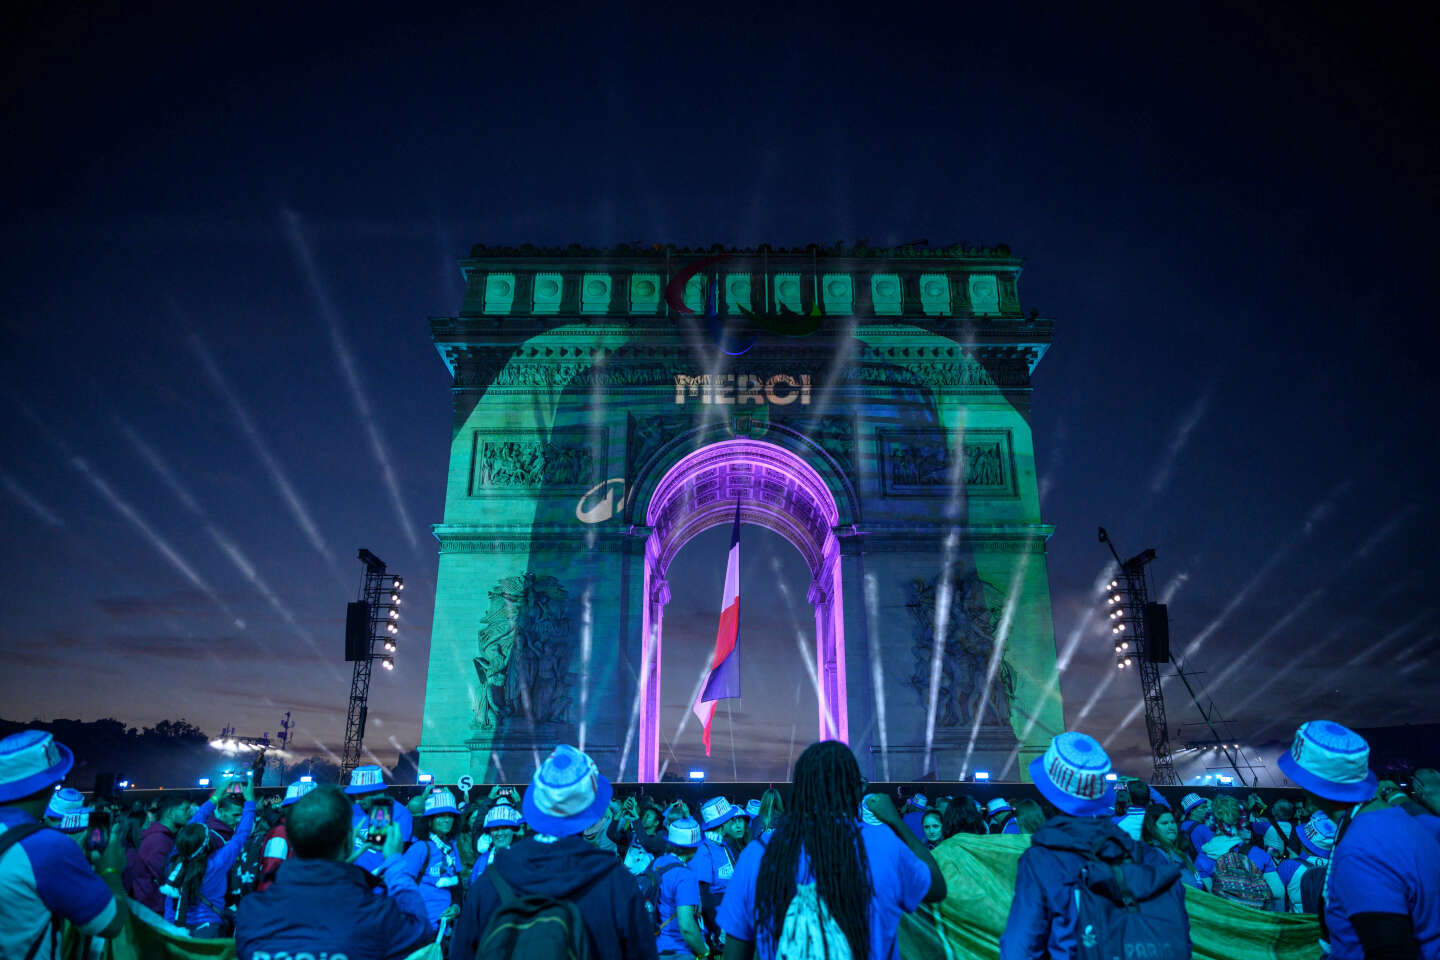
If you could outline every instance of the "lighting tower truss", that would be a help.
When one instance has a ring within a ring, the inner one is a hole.
[[[367,549],[360,549],[357,556],[365,565],[365,574],[357,601],[365,605],[367,612],[363,651],[354,661],[340,774],[342,782],[348,780],[351,771],[359,765],[368,713],[368,698],[373,663],[378,662],[387,670],[393,669],[403,580],[387,571],[385,563]]]
[[[1158,785],[1180,785],[1181,781],[1174,765],[1169,736],[1159,662],[1148,655],[1146,621],[1146,611],[1149,600],[1148,566],[1156,557],[1154,549],[1148,549],[1127,560],[1122,560],[1103,527],[1099,531],[1099,540],[1108,546],[1120,570],[1108,585],[1104,604],[1114,648],[1117,669],[1133,670],[1139,674],[1147,728],[1153,762],[1151,783]]]

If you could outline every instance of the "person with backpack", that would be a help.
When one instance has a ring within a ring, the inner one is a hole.
[[[256,814],[253,786],[248,780],[244,783],[241,815],[229,838],[217,849],[212,849],[211,838],[213,831],[206,823],[193,820],[178,833],[161,892],[165,897],[165,920],[188,929],[191,937],[216,938],[229,936],[232,930],[231,917],[225,906],[230,870],[237,861],[254,825]]]
[[[704,802],[700,808],[704,832],[702,842],[690,866],[700,884],[702,910],[707,937],[716,938],[718,931],[715,921],[716,908],[723,899],[737,859],[742,849],[746,828],[745,812],[721,795]]]
[[[97,874],[75,841],[40,822],[55,785],[61,783],[74,764],[73,753],[44,730],[26,729],[0,740],[0,893],[4,903],[0,913],[0,958],[20,960],[51,960],[59,955],[60,924],[67,920],[83,934],[112,939],[120,933],[128,916],[120,877],[124,867],[123,844],[115,833],[102,856]]]
[[[1191,956],[1189,925],[1179,868],[1147,844],[1137,843],[1112,823],[1115,792],[1105,778],[1112,765],[1101,744],[1082,732],[1068,731],[1054,737],[1044,754],[1029,764],[1030,777],[1045,799],[1061,811],[1033,835],[1031,845],[1019,860],[1014,894],[1000,945],[1001,960],[1067,960],[1079,957],[1152,957],[1161,960],[1182,960]]]
[[[1307,852],[1304,856],[1287,858],[1279,864],[1277,872],[1286,889],[1287,912],[1318,914],[1323,896],[1324,876],[1328,868],[1337,827],[1324,812],[1317,812],[1294,833]]]
[[[1179,825],[1180,832],[1186,837],[1192,849],[1198,853],[1202,841],[1209,836],[1210,804],[1206,798],[1194,793],[1188,793],[1181,799],[1181,819]],[[1203,833],[1197,837],[1195,830],[1203,828]]]
[[[990,834],[1005,834],[1018,835],[1020,831],[1011,803],[1003,798],[996,797],[989,800],[986,806],[986,818]]]
[[[694,820],[682,819],[672,822],[667,830],[667,852],[656,858],[652,866],[656,896],[656,916],[658,925],[656,948],[659,958],[704,958],[710,955],[701,921],[702,911],[701,884],[693,868],[704,839],[701,826]]]
[[[888,795],[863,795],[864,782],[852,750],[840,741],[812,743],[796,760],[787,812],[776,822],[773,834],[747,846],[740,856],[716,919],[725,935],[725,960],[771,960],[775,957],[828,957],[832,960],[896,960],[898,931],[902,914],[915,911],[923,902],[935,903],[946,897],[946,882],[930,852],[899,815]],[[862,801],[878,824],[861,823]]]
[[[1336,824],[1337,830],[1325,885],[1321,924],[1332,960],[1360,960],[1364,958],[1412,958],[1416,960],[1440,960],[1440,844],[1411,814],[1376,797],[1377,777],[1369,768],[1369,746],[1363,737],[1343,725],[1329,721],[1310,721],[1299,726],[1289,750],[1277,759],[1281,772],[1304,791]]]
[[[280,805],[281,817],[264,836],[261,851],[261,858],[255,885],[256,892],[266,889],[272,884],[281,865],[294,854],[289,844],[286,816],[290,807],[319,786],[311,780],[301,780],[288,786]]]
[[[377,892],[374,876],[355,864],[351,803],[337,786],[320,786],[295,802],[286,813],[287,842],[294,855],[279,868],[272,885],[243,899],[237,911],[235,941],[238,960],[287,956],[346,957],[350,960],[402,960],[432,938],[424,904],[400,854],[404,843],[399,824],[389,823],[380,838],[372,836],[364,842],[367,850],[375,839],[384,887]]]
[[[1273,859],[1262,849],[1253,844],[1251,832],[1243,822],[1239,802],[1231,796],[1218,796],[1213,803],[1214,827],[1208,828],[1196,858],[1197,871],[1213,893],[1228,901],[1262,910],[1283,911],[1285,890]],[[1194,837],[1202,837],[1201,828],[1197,828]]]
[[[536,833],[500,851],[466,894],[451,942],[451,958],[542,960],[553,957],[597,958],[601,960],[655,959],[655,929],[635,881],[612,855],[587,842],[581,833],[604,816],[614,790],[588,755],[568,745],[559,745],[539,766],[523,799],[524,819]]]
[[[449,788],[439,787],[424,797],[423,815],[428,828],[426,838],[411,843],[404,854],[406,870],[416,880],[432,931],[438,930],[441,920],[452,920],[459,913],[460,889],[460,860],[453,837],[455,823],[459,812]]]

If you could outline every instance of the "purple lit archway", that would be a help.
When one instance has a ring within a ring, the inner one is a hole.
[[[800,550],[812,574],[807,596],[815,611],[816,633],[815,681],[819,711],[819,738],[849,741],[845,675],[843,606],[839,543],[833,531],[838,521],[837,503],[819,474],[799,456],[773,443],[736,438],[706,446],[682,458],[660,480],[645,512],[650,532],[645,544],[642,671],[639,746],[639,778],[644,782],[658,780],[663,610],[671,595],[665,576],[673,559],[690,539],[708,528],[732,522],[738,498],[742,523],[761,525],[779,534]]]

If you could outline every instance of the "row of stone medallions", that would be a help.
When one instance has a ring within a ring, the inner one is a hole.
[[[964,272],[950,273],[875,273],[856,276],[830,272],[819,276],[787,273],[722,272],[718,307],[723,314],[738,315],[741,309],[762,312],[779,312],[781,305],[797,313],[807,312],[816,301],[826,316],[851,316],[859,309],[877,316],[900,316],[908,301],[927,316],[999,317],[1002,312],[1002,295],[1008,312],[1017,312],[1013,275]],[[651,316],[664,310],[664,283],[660,273],[637,272],[618,276],[605,272],[570,274],[539,272],[518,276],[513,272],[484,273],[482,311],[488,315],[561,313],[568,283],[573,285],[571,307],[584,316],[620,312]],[[708,276],[691,276],[682,297],[686,306],[697,313],[704,313]],[[856,304],[856,281],[868,285],[868,303]],[[770,284],[767,303],[766,279]]]

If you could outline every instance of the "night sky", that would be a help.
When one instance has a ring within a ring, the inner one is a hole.
[[[209,731],[272,732],[293,709],[300,752],[339,751],[350,670],[340,657],[344,606],[360,583],[362,545],[407,577],[399,669],[375,674],[367,745],[386,763],[418,741],[437,553],[428,525],[441,519],[451,420],[448,374],[429,339],[426,317],[455,313],[463,291],[456,262],[473,244],[756,243],[1007,243],[1028,262],[1020,302],[1057,321],[1055,343],[1036,372],[1033,423],[1049,542],[1049,570],[1067,721],[1106,740],[1134,773],[1148,771],[1135,677],[1116,677],[1107,633],[1091,615],[1108,555],[1094,534],[1103,523],[1127,554],[1154,546],[1156,587],[1170,603],[1174,641],[1247,745],[1285,738],[1301,719],[1322,715],[1357,726],[1440,720],[1433,376],[1437,185],[1427,35],[1404,6],[1307,5],[1290,15],[1225,4],[1095,15],[1089,9],[875,8],[873,13],[678,6],[641,15],[556,9],[532,21],[505,10],[414,17],[409,10],[102,12],[28,3],[4,25],[4,441],[0,448],[0,525],[6,547],[0,716],[116,718],[139,725],[182,715]],[[666,651],[712,644],[728,530],[715,529],[685,548],[666,620]],[[804,566],[783,540],[746,532],[745,609],[783,610],[780,583],[804,595]],[[814,738],[814,694],[797,685],[795,697],[746,697],[735,728]],[[746,669],[790,678],[801,666],[789,623],[746,623]],[[751,772],[782,777],[790,754],[772,744]],[[1198,719],[1178,684],[1168,689],[1173,727]],[[717,768],[729,765],[728,728],[716,718]]]

